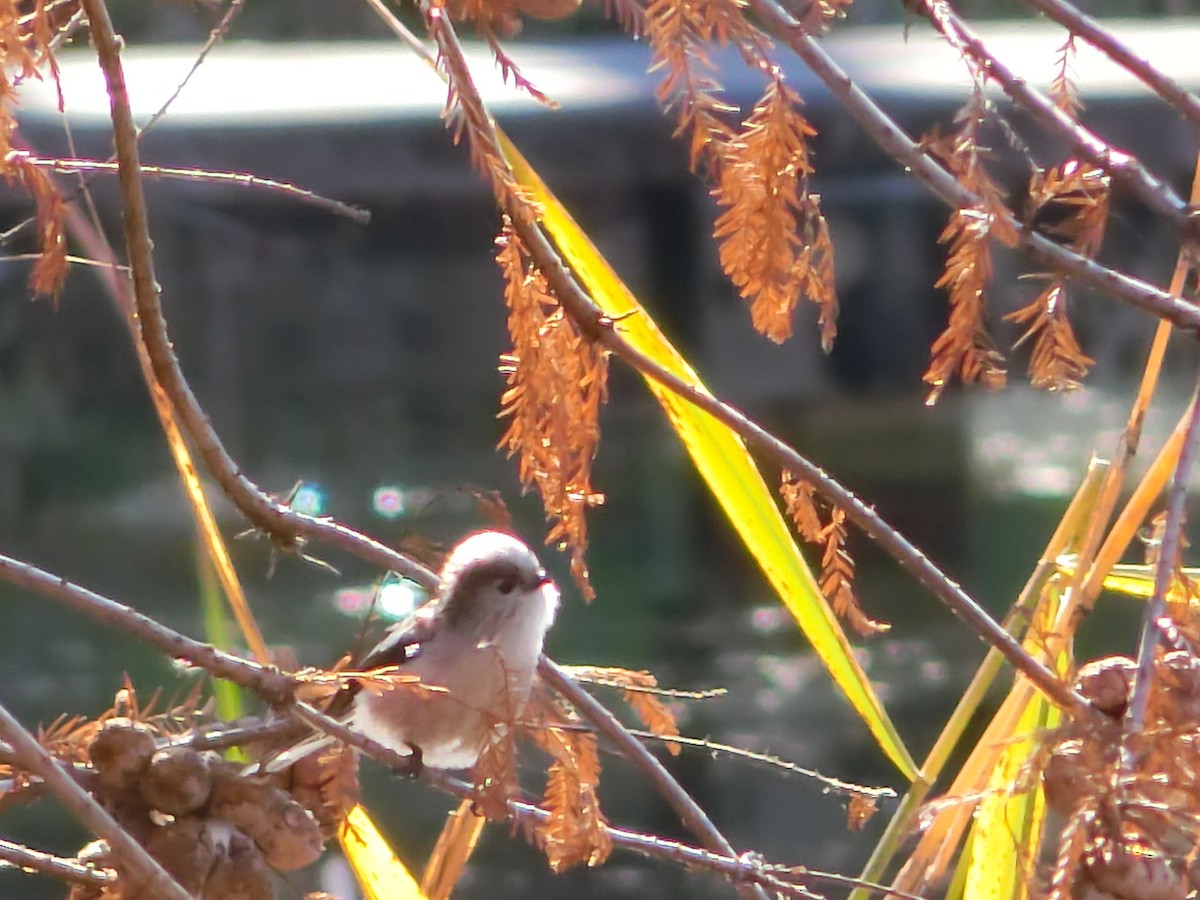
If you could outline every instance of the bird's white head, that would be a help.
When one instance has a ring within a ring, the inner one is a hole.
[[[437,601],[448,626],[484,636],[501,637],[506,630],[517,629],[536,642],[540,653],[541,639],[552,623],[558,606],[558,591],[532,549],[514,535],[498,531],[481,531],[464,538],[450,552],[440,572]]]

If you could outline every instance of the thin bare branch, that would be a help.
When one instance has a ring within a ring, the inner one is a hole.
[[[98,836],[106,841],[124,869],[123,882],[127,881],[130,895],[144,889],[145,895],[168,900],[190,900],[189,895],[135,839],[85,790],[77,783],[4,706],[0,703],[0,737],[11,745],[29,771],[38,776],[67,809]]]
[[[554,662],[543,656],[539,663],[539,674],[551,687],[572,704],[604,737],[617,746],[623,755],[640,770],[676,813],[685,827],[703,843],[709,850],[736,857],[733,847],[712,822],[704,810],[666,769],[662,764],[611,712],[577,684]],[[754,896],[766,897],[761,888],[751,891]]]
[[[246,0],[231,0],[222,18],[212,30],[204,45],[200,50],[189,71],[177,86],[173,93],[147,121],[140,130],[140,134],[144,134],[153,128],[163,117],[174,103],[205,61],[209,54],[226,35],[233,22],[240,14],[244,8]]]
[[[13,583],[28,588],[126,633],[158,649],[171,658],[184,660],[218,677],[225,678],[253,690],[273,705],[289,702],[292,694],[292,679],[276,669],[265,667],[229,654],[169,629],[142,613],[27,563],[4,555],[0,555],[0,577]]]
[[[155,273],[137,142],[119,52],[119,45],[103,0],[82,0],[91,22],[93,38],[109,90],[118,163],[128,257],[142,337],[156,377],[170,399],[193,444],[223,491],[254,525],[274,538],[284,549],[300,552],[306,539],[317,538],[428,587],[436,583],[436,574],[419,562],[333,520],[300,514],[265,493],[246,477],[224,447],[186,381],[173,350],[159,302],[159,289]]]
[[[371,215],[368,210],[322,196],[312,191],[287,183],[243,173],[213,171],[197,169],[145,165],[140,168],[144,176],[216,184],[225,184],[261,190],[269,193],[280,194],[348,218],[360,224],[368,224]],[[66,174],[81,172],[116,174],[119,166],[117,162],[67,158],[43,158],[24,151],[13,150],[9,155],[27,159],[30,165]]]
[[[1188,204],[1165,183],[1151,173],[1133,156],[1115,149],[1014,73],[996,57],[964,20],[955,13],[946,0],[922,0],[933,24],[953,46],[976,61],[983,73],[998,84],[1016,105],[1027,112],[1047,131],[1073,147],[1077,155],[1101,168],[1132,191],[1149,207],[1174,225],[1186,242],[1191,243],[1196,240],[1196,224]]]
[[[770,31],[797,54],[821,80],[875,142],[889,155],[913,174],[947,205],[955,209],[979,207],[981,199],[965,189],[900,128],[848,75],[828,54],[818,41],[804,32],[798,22],[774,0],[748,0],[750,6]],[[1014,217],[1005,216],[1020,233],[1018,247],[1038,263],[1068,275],[1106,295],[1137,306],[1189,330],[1200,329],[1200,308],[1138,279],[1100,265],[1025,228]]]
[[[113,884],[118,880],[115,870],[82,864],[75,860],[56,856],[29,848],[11,841],[0,839],[0,865],[6,864],[24,871],[36,872],[42,875],[75,884],[99,887]]]
[[[681,735],[660,735],[637,729],[629,729],[630,733],[642,739],[700,749],[715,754],[719,753],[778,769],[820,782],[827,791],[852,796],[858,796],[874,799],[891,799],[896,797],[896,791],[886,787],[870,787],[847,782],[798,765],[772,754],[758,752],[704,738],[697,738]]]
[[[1141,732],[1155,674],[1155,658],[1161,634],[1160,620],[1166,608],[1166,601],[1180,563],[1188,485],[1200,438],[1200,387],[1192,398],[1185,435],[1167,497],[1166,516],[1155,572],[1154,592],[1143,612],[1143,622],[1137,661],[1138,669],[1126,715],[1130,733]]]
[[[1078,35],[1142,82],[1161,97],[1181,115],[1200,128],[1200,98],[1183,88],[1122,42],[1098,21],[1084,14],[1074,5],[1063,0],[1022,0],[1028,5],[1039,11],[1065,28],[1073,35]]]

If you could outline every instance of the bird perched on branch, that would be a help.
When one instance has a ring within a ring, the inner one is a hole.
[[[533,551],[517,537],[499,531],[482,531],[465,537],[450,551],[440,571],[436,596],[391,628],[385,638],[355,667],[364,672],[396,665],[402,674],[415,676],[432,691],[366,689],[353,682],[336,697],[328,712],[366,737],[403,755],[416,754],[421,764],[438,769],[464,769],[475,764],[493,727],[516,720],[526,703],[545,636],[555,617],[560,594]],[[278,772],[337,740],[320,733],[266,761],[261,768],[267,772]]]

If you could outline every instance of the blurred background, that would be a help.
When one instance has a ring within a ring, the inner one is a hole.
[[[234,187],[155,181],[148,188],[164,307],[183,369],[232,454],[256,483],[283,496],[300,482],[296,503],[395,543],[417,535],[447,543],[485,522],[473,492],[498,491],[531,544],[546,532],[537,497],[521,497],[513,463],[496,450],[505,313],[491,245],[499,223],[491,198],[441,125],[444,88],[422,64],[385,35],[366,7],[256,1],[143,145],[144,163],[243,172],[292,183],[371,210],[368,226],[274,195]],[[1111,454],[1154,323],[1148,316],[1076,290],[1072,314],[1085,351],[1098,361],[1084,391],[1046,396],[1021,387],[1024,359],[1013,353],[1008,392],[952,391],[934,409],[923,405],[928,347],[946,322],[937,239],[949,213],[876,148],[808,73],[784,63],[816,128],[816,186],[834,232],[842,309],[837,347],[825,357],[803,304],[795,339],[780,348],[753,334],[745,307],[721,276],[711,238],[712,204],[654,101],[647,46],[612,33],[588,5],[574,20],[531,26],[508,46],[528,77],[563,106],[554,111],[504,89],[485,49],[472,50],[477,76],[500,121],[710,386],[852,487],[998,614],[1024,582],[1092,453]],[[640,380],[615,364],[594,482],[609,498],[590,518],[595,604],[582,604],[557,553],[543,550],[567,597],[548,649],[559,661],[650,668],[671,688],[728,688],[725,697],[678,706],[684,732],[774,754],[841,779],[903,787],[825,675],[705,490]],[[192,522],[119,316],[91,272],[76,268],[58,305],[27,301],[25,263],[0,268],[0,547],[200,635],[202,584]],[[5,702],[29,722],[105,711],[126,671],[145,694],[172,674],[161,657],[36,598],[0,584],[0,676]],[[895,623],[891,634],[862,644],[862,659],[917,758],[924,754],[985,648],[865,541],[853,536],[861,599],[869,615]],[[775,861],[854,873],[883,826],[885,815],[856,835],[844,827],[844,801],[808,780],[719,755],[689,751],[669,764],[736,845]],[[269,640],[294,647],[302,663],[325,664],[364,642],[362,621],[381,574],[320,545],[310,548],[340,575],[272,554],[264,541],[234,541],[234,559]],[[898,4],[860,0],[828,48],[912,135],[949,121],[968,90],[961,63]],[[729,896],[728,886],[618,854],[603,870],[551,877],[534,851],[493,827],[457,897]],[[1087,123],[1185,193],[1197,148],[1185,124],[1082,46],[1077,64]],[[175,91],[221,11],[203,6],[116,3],[115,20],[131,44],[124,59],[139,122]],[[108,102],[94,59],[84,48],[61,55],[68,133],[51,84],[24,86],[20,133],[39,155],[109,157]],[[1195,55],[1200,23],[1161,15],[1193,12],[1194,3],[1097,4],[1144,17],[1113,23],[1124,38],[1192,89],[1200,85]],[[420,868],[450,803],[429,790],[371,771],[365,795],[407,859]],[[1118,195],[1103,259],[1157,284],[1168,280],[1176,246],[1170,229]],[[1061,34],[1041,24],[997,21],[982,29],[994,51],[1034,83],[1049,83]],[[613,822],[682,837],[672,817],[627,767],[610,758],[601,793]],[[6,814],[0,833],[67,853],[85,838],[47,803]],[[1020,336],[999,320],[1037,293],[1019,260],[999,254],[991,312],[1002,347]],[[1137,608],[1112,599],[1086,628],[1081,656],[1130,648]],[[1152,449],[1179,414],[1195,352],[1176,346],[1146,442]],[[749,106],[763,86],[736,58],[718,54],[731,101]],[[1018,204],[1028,173],[997,144],[995,170]],[[113,182],[99,179],[93,189],[112,236],[121,234]],[[379,611],[396,617],[421,597],[402,583],[389,585]],[[3,896],[55,896],[55,888],[4,872]],[[1,229],[30,212],[19,194],[0,197]],[[1065,150],[1031,136],[1030,151],[1042,166],[1062,163]],[[214,494],[228,538],[245,524]],[[1013,4],[970,5],[985,16],[1014,12]],[[309,884],[296,879],[281,894],[299,896]]]

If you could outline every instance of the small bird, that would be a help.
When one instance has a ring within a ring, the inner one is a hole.
[[[403,755],[417,754],[421,764],[438,769],[463,769],[473,766],[483,749],[489,730],[498,722],[514,722],[527,701],[545,636],[557,613],[559,592],[532,550],[516,536],[496,531],[479,531],[461,540],[449,553],[441,569],[435,597],[391,628],[386,636],[357,666],[364,671],[394,665],[440,691],[423,693],[402,688],[377,693],[351,684],[334,701],[329,712],[368,738]],[[263,764],[265,772],[278,772],[336,740],[328,735],[314,735]]]

